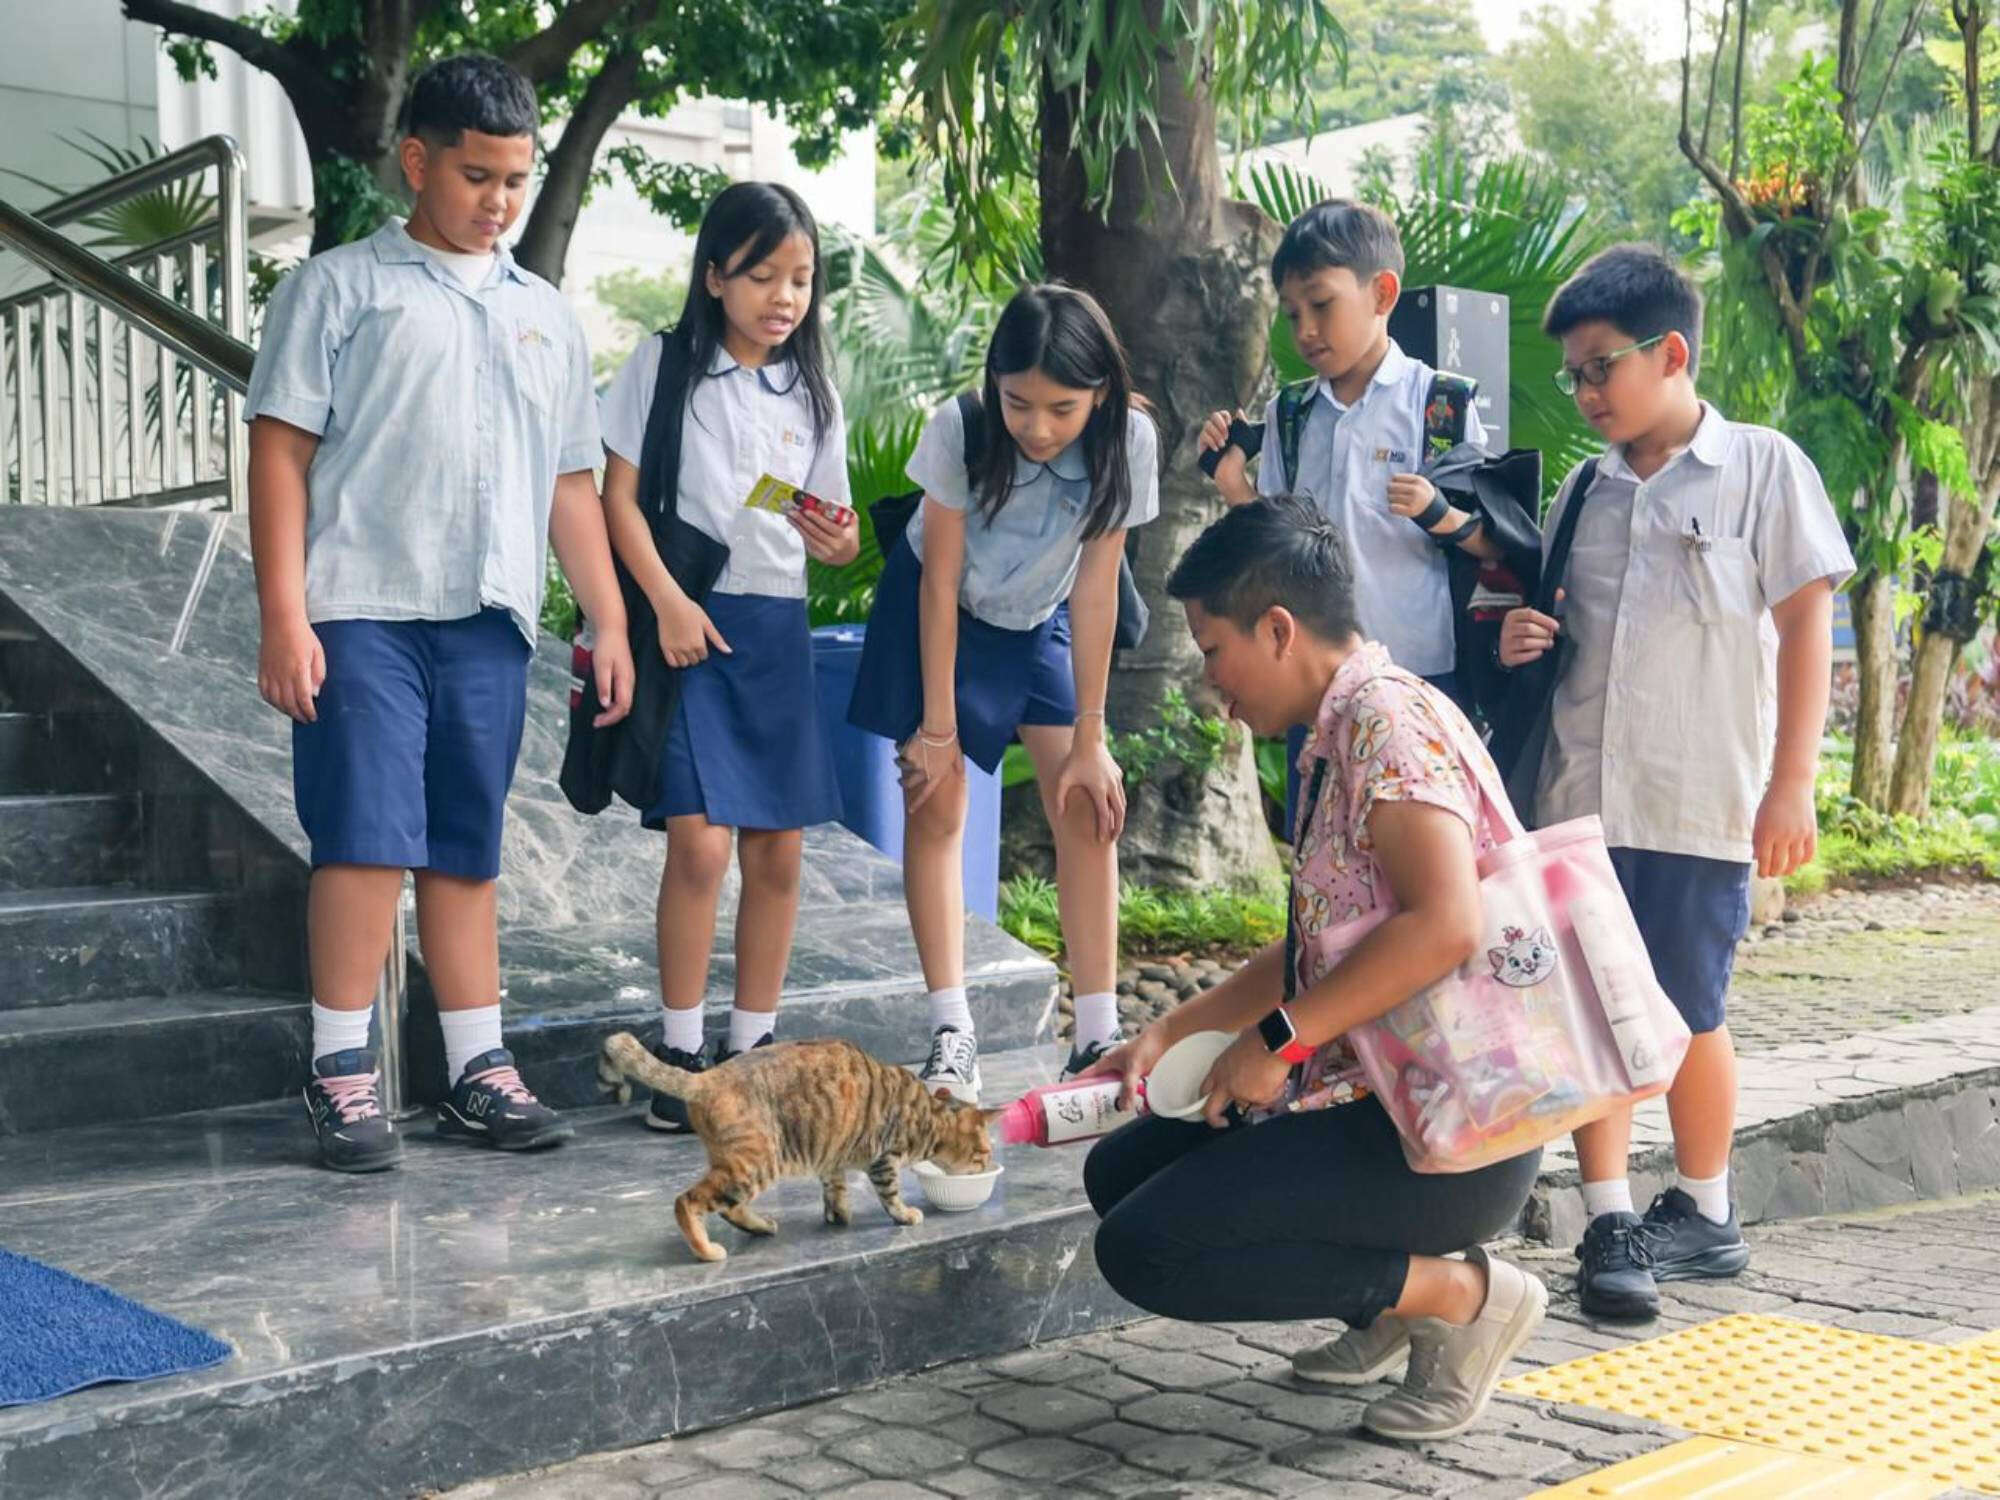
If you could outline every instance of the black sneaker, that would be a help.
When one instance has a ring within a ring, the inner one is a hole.
[[[1733,1204],[1728,1221],[1718,1224],[1700,1213],[1691,1195],[1678,1188],[1671,1188],[1657,1196],[1646,1213],[1640,1232],[1655,1280],[1718,1279],[1734,1277],[1746,1268],[1750,1255]]]
[[[1103,1058],[1111,1049],[1114,1044],[1099,1041],[1095,1041],[1086,1045],[1073,1047],[1068,1059],[1059,1075],[1059,1081],[1066,1081],[1078,1077]]]
[[[641,1118],[645,1126],[654,1130],[670,1133],[689,1133],[691,1126],[685,1101],[657,1092],[652,1097],[649,1109]],[[691,1073],[702,1073],[712,1065],[701,1050],[690,1052],[668,1046],[663,1042],[652,1049],[654,1057],[669,1066]],[[716,1050],[722,1050],[718,1041]]]
[[[1578,1256],[1577,1289],[1581,1309],[1588,1315],[1617,1319],[1649,1319],[1658,1315],[1659,1296],[1648,1254],[1650,1250],[1638,1215],[1623,1211],[1603,1214],[1592,1220],[1575,1252]]]
[[[319,1145],[321,1164],[333,1170],[356,1173],[378,1171],[394,1167],[401,1161],[402,1145],[394,1125],[381,1108],[376,1053],[366,1048],[343,1050],[314,1060],[314,1075],[301,1092]]]
[[[981,1085],[975,1036],[949,1024],[934,1030],[930,1054],[918,1077],[926,1092],[935,1094],[940,1088],[964,1104],[977,1106]]]
[[[573,1127],[536,1099],[521,1081],[510,1051],[496,1047],[469,1061],[447,1100],[438,1109],[438,1134],[442,1137],[481,1141],[500,1150],[519,1151],[556,1144],[573,1136]]]
[[[718,1039],[715,1058],[713,1065],[717,1066],[743,1054],[729,1050],[725,1043]],[[767,1032],[747,1050],[755,1050],[773,1045],[775,1041],[775,1032]]]

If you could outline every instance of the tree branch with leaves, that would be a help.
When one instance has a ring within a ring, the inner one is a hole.
[[[1724,0],[1715,33],[1718,58],[1732,32],[1738,44],[1731,76],[1711,62],[1699,138],[1694,132],[1695,9],[1684,0],[1680,149],[1711,189],[1713,218],[1707,232],[1724,268],[1712,306],[1711,364],[1752,403],[1780,391],[1768,414],[1799,440],[1823,470],[1861,567],[1851,587],[1861,691],[1852,787],[1855,797],[1878,809],[1889,801],[1897,683],[1896,590],[1911,557],[1908,508],[1900,480],[1906,460],[1920,450],[1950,469],[1963,467],[1963,448],[1955,430],[1932,415],[1932,390],[1947,351],[1963,354],[1972,335],[1962,303],[1933,319],[1928,279],[1934,267],[1909,260],[1922,211],[1906,192],[1894,202],[1869,202],[1864,169],[1898,67],[1921,35],[1929,0],[1841,0],[1833,58],[1807,61],[1774,104],[1744,106],[1740,100],[1751,0]],[[1776,322],[1783,351],[1774,361],[1759,351],[1759,320]],[[1709,148],[1726,86],[1727,168]],[[1884,33],[1893,39],[1884,58],[1875,44]]]

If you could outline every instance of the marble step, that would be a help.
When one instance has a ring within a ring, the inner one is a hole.
[[[145,996],[0,1012],[0,1134],[51,1130],[87,1124],[129,1121],[282,1098],[295,1093],[305,1075],[311,1018],[304,999],[247,992],[199,992],[167,996]]]
[[[657,960],[650,930],[637,932],[628,924],[503,927],[501,940],[507,1041],[531,1086],[553,1105],[568,1107],[597,1103],[595,1049],[606,1031],[630,1028],[651,1044],[660,1031]],[[799,913],[777,1025],[781,1039],[833,1035],[852,1040],[880,1058],[900,1063],[922,1061],[930,1045],[925,985],[910,948],[908,917],[900,898],[807,904]],[[992,1052],[1016,1048],[1048,1034],[1058,979],[1052,965],[989,924],[974,921],[965,931],[968,997],[983,1046]],[[435,1101],[445,1090],[442,1042],[434,1021],[412,1020],[409,1049],[413,1097]],[[705,1002],[709,1035],[724,1033],[735,981],[735,962],[726,931],[718,935]],[[412,1017],[426,1014],[420,993]]]
[[[513,1157],[435,1139],[427,1123],[411,1127],[399,1171],[355,1180],[313,1168],[311,1135],[295,1101],[156,1121],[145,1129],[93,1128],[0,1139],[0,1215],[9,1249],[56,1264],[219,1335],[238,1352],[217,1369],[136,1385],[99,1387],[37,1406],[0,1410],[0,1492],[30,1496],[263,1497],[279,1493],[378,1500],[706,1427],[935,1365],[1084,1331],[1134,1315],[1097,1277],[1088,1244],[1093,1221],[1080,1190],[1081,1147],[1007,1150],[996,1195],[983,1209],[896,1227],[855,1176],[851,1226],[824,1225],[815,1183],[783,1183],[758,1201],[779,1232],[759,1241],[719,1223],[712,1231],[730,1258],[717,1266],[695,1262],[672,1224],[672,1200],[702,1169],[700,1143],[644,1130],[634,1106],[579,1112],[577,1139],[552,1153]],[[1053,1075],[1061,1060],[1052,1047],[986,1057],[988,1095],[995,1103]]]
[[[239,905],[233,896],[216,892],[148,891],[89,887],[0,892],[0,1012],[154,993],[171,994],[233,985],[240,972]]]
[[[28,891],[43,887],[114,886],[137,882],[142,860],[138,797],[130,795],[80,793],[0,795],[0,891]]]
[[[82,676],[68,655],[39,634],[22,627],[0,626],[0,709],[35,712],[97,708],[103,705],[102,690]]]
[[[130,729],[109,711],[79,711],[59,713],[0,711],[0,796],[100,791],[132,786],[140,781],[138,750]]]
[[[26,712],[0,711],[0,794],[33,792],[46,789],[53,756],[49,717]]]

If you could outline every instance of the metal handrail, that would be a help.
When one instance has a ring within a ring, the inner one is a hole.
[[[91,251],[71,241],[34,216],[0,199],[0,240],[95,302],[108,306],[167,348],[242,394],[247,388],[255,353],[251,345],[152,289]]]
[[[162,257],[171,257],[185,250],[219,240],[219,223],[210,218],[199,224],[135,250],[100,256],[109,265],[128,272],[142,270]],[[0,316],[17,307],[31,305],[61,289],[65,284],[56,278],[0,297]]]
[[[245,162],[234,138],[222,133],[204,138],[164,155],[145,160],[124,171],[36,209],[35,216],[52,227],[59,227],[149,191],[160,189],[195,171],[215,167],[225,180],[233,176],[240,189]],[[230,214],[225,206],[221,217],[226,222]]]
[[[86,303],[95,306],[98,448],[95,500],[168,504],[205,486],[212,434],[206,418],[209,380],[221,386],[224,491],[230,510],[242,508],[248,455],[237,413],[255,360],[249,336],[247,223],[244,159],[233,138],[215,134],[29,212],[0,198],[0,248],[11,248],[49,273],[55,281],[0,299],[0,324],[11,324],[16,372],[13,416],[20,448],[20,494],[27,499],[30,397],[24,355],[37,307],[42,331],[38,386],[42,411],[43,495],[52,504],[58,494],[57,434],[65,408],[69,435],[68,492],[71,503],[83,503],[90,479],[84,423],[87,385]],[[107,257],[73,241],[58,228],[212,168],[216,174],[215,214],[203,223],[135,251]],[[157,346],[159,405],[164,414],[174,397],[176,360],[194,374],[193,475],[183,476],[180,439],[171,421],[162,420],[158,483],[140,491],[139,378],[132,355],[135,333]],[[113,497],[107,320],[116,320],[124,335],[133,492]],[[211,263],[219,273],[220,326],[210,317],[207,275]],[[173,300],[173,266],[184,265],[193,307]],[[67,347],[58,342],[55,310],[68,297]],[[68,360],[66,407],[58,405],[59,363]],[[147,265],[157,268],[158,290],[144,281]]]

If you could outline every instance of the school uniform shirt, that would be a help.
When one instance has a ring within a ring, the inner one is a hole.
[[[801,536],[784,516],[743,504],[761,476],[768,474],[835,504],[849,505],[844,419],[837,393],[827,430],[817,431],[807,387],[794,362],[785,358],[752,370],[718,347],[706,378],[693,384],[683,420],[677,495],[677,515],[731,549],[728,567],[715,586],[716,593],[805,598],[807,556]],[[660,366],[662,340],[646,338],[603,395],[601,410],[605,448],[638,468]]]
[[[961,606],[983,622],[1005,630],[1030,630],[1047,620],[1071,594],[1079,569],[1092,484],[1082,438],[1042,465],[1017,452],[1012,491],[996,515],[984,518],[972,507],[970,480],[964,460],[964,428],[956,397],[935,409],[907,466],[906,475],[932,499],[952,510],[967,511],[960,593]],[[1131,500],[1121,526],[1128,530],[1156,518],[1159,511],[1158,437],[1151,417],[1136,408],[1128,412],[1126,441]],[[905,533],[919,560],[923,557],[923,510],[921,506]],[[1004,430],[988,435],[988,441],[1011,441]]]
[[[1564,584],[1569,657],[1558,685],[1537,794],[1537,815],[1545,823],[1598,814],[1609,845],[1743,863],[1753,859],[1753,822],[1767,781],[1776,728],[1776,632],[1770,609],[1814,580],[1840,586],[1854,571],[1854,561],[1816,468],[1790,439],[1770,429],[1731,422],[1707,405],[1692,442],[1644,482],[1631,471],[1621,445],[1606,450],[1578,518]],[[1571,473],[1544,528],[1545,549],[1573,495]]]
[[[307,477],[306,600],[308,619],[456,620],[504,607],[531,644],[538,629],[554,483],[560,474],[595,469],[601,453],[586,341],[574,314],[555,287],[519,267],[503,246],[487,279],[470,287],[392,219],[368,239],[315,255],[284,279],[271,300],[245,403],[245,418],[274,417],[320,438]]]
[[[1350,550],[1361,633],[1387,647],[1396,664],[1421,676],[1435,677],[1455,669],[1455,643],[1446,555],[1420,527],[1389,509],[1386,489],[1392,475],[1419,472],[1423,462],[1424,415],[1435,370],[1405,354],[1394,341],[1362,396],[1349,407],[1336,400],[1330,380],[1318,380],[1299,437],[1296,477],[1288,473],[1277,437],[1277,400],[1266,409],[1266,441],[1260,462],[1257,485],[1262,496],[1291,492],[1306,497],[1341,530]],[[1483,447],[1487,436],[1475,408],[1467,407],[1466,441]]]

